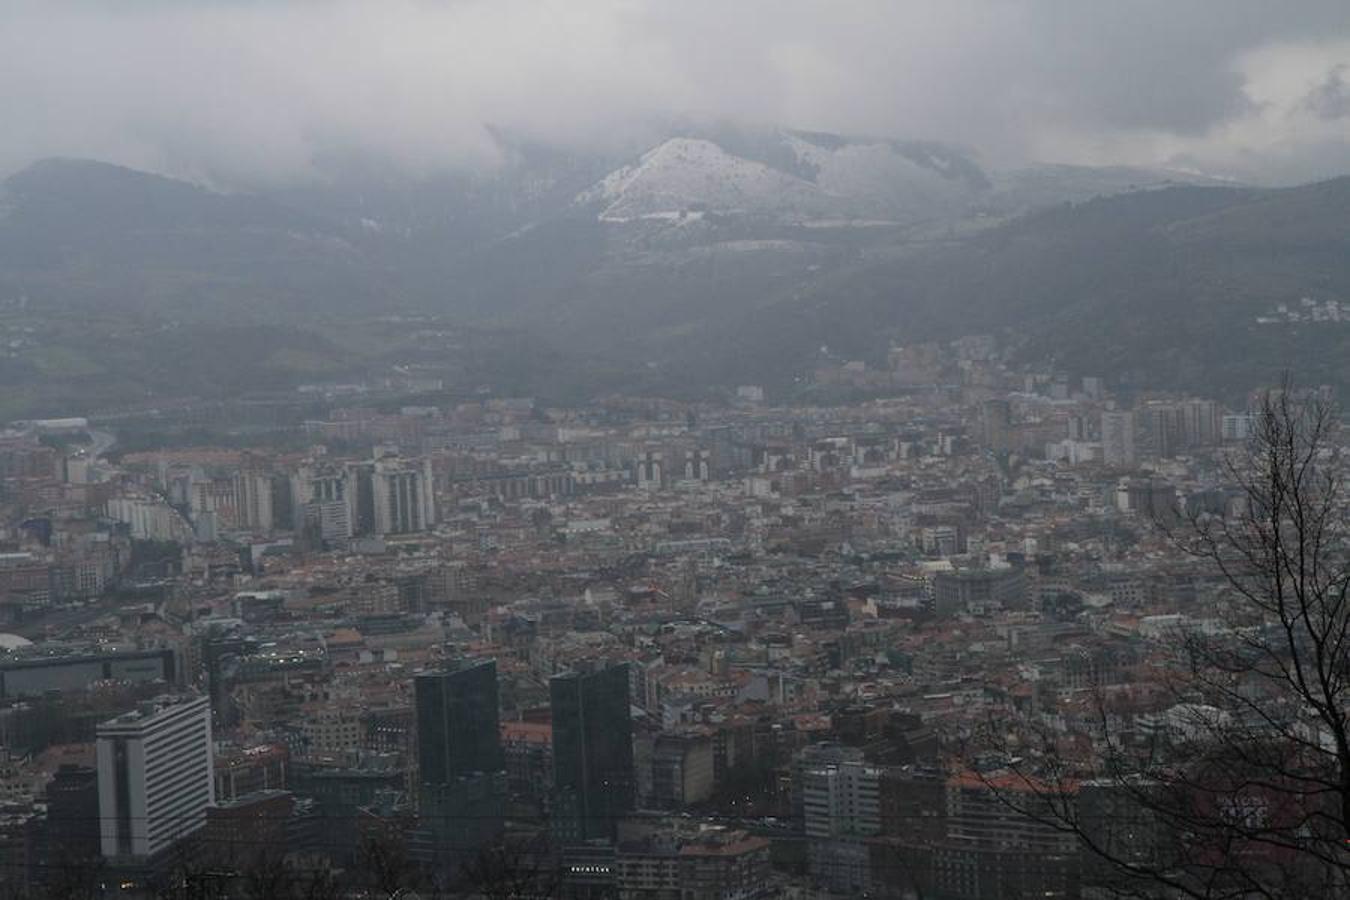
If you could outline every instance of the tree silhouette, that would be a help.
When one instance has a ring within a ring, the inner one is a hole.
[[[1177,629],[1153,661],[1165,707],[1151,716],[1129,718],[1112,686],[1093,683],[1088,735],[1072,735],[1026,716],[991,718],[971,746],[983,755],[983,780],[1008,806],[1077,837],[1088,863],[1085,875],[1106,895],[1217,898],[1350,896],[1350,534],[1339,427],[1332,407],[1317,395],[1299,394],[1288,383],[1263,398],[1247,452],[1227,461],[1227,472],[1239,500],[1223,513],[1196,511],[1182,517],[1158,516],[1159,527],[1222,585],[1212,626]]]

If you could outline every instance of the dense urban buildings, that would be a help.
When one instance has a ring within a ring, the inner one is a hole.
[[[354,406],[337,394],[322,415],[282,428],[292,442],[246,449],[195,443],[89,454],[83,436],[102,427],[96,418],[58,433],[15,425],[0,440],[0,614],[0,736],[8,752],[1,772],[0,875],[22,891],[113,872],[130,895],[209,870],[242,892],[246,877],[284,862],[293,878],[320,872],[355,885],[380,875],[409,889],[467,892],[510,876],[546,896],[659,898],[894,897],[1094,896],[1111,873],[1034,813],[1038,808],[1111,809],[1147,847],[1166,846],[1164,833],[1092,778],[1031,792],[1013,773],[1023,753],[969,747],[988,722],[1025,723],[1088,770],[1095,703],[1104,697],[1126,742],[1193,740],[1197,705],[1172,699],[1158,679],[1177,633],[1219,635],[1236,620],[1223,578],[1178,550],[1172,532],[1201,513],[1225,521],[1247,509],[1233,475],[1258,399],[1126,394],[1102,380],[1016,366],[990,337],[944,344],[896,347],[887,371],[824,362],[814,384],[856,398],[780,405],[753,384],[700,403],[616,395],[571,408],[515,397],[445,397]]]

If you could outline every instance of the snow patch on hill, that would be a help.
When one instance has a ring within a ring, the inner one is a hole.
[[[663,142],[633,163],[616,170],[576,198],[577,204],[599,208],[599,219],[606,222],[632,222],[698,212],[756,215],[804,225],[821,221],[910,224],[964,213],[976,193],[968,182],[952,175],[945,159],[916,157],[886,140],[817,140],[789,132],[780,132],[760,147],[765,161],[730,152],[713,139],[680,136]]]
[[[940,145],[781,130],[752,138],[684,136],[670,138],[576,196],[573,203],[597,211],[599,221],[611,223],[666,222],[685,225],[701,216],[742,215],[783,224],[841,228],[889,225],[920,228],[974,220],[978,216],[1010,216],[1057,203],[1195,180],[1141,170],[1046,166],[987,174],[963,153]]]
[[[641,219],[668,218],[686,212],[741,213],[767,214],[788,219],[805,220],[846,214],[848,205],[844,198],[833,196],[812,183],[759,162],[729,154],[710,140],[674,137],[643,155],[638,161],[615,171],[576,198],[583,205],[604,204],[598,218],[608,222],[627,222]]]
[[[799,161],[816,171],[815,184],[825,192],[852,199],[860,211],[875,217],[906,222],[914,222],[951,214],[970,202],[973,193],[967,184],[944,173],[948,162],[931,156],[926,167],[896,150],[894,146],[885,141],[851,142],[828,148],[791,134],[786,140]]]

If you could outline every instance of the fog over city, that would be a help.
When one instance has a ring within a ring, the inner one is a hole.
[[[1264,183],[1284,183],[1338,174],[1350,160],[1350,18],[1337,0],[1101,3],[850,0],[681,0],[474,0],[354,2],[8,0],[2,4],[0,108],[6,122],[0,169],[7,172],[43,156],[90,157],[174,175],[229,183],[314,176],[334,154],[359,154],[418,170],[495,164],[500,154],[489,125],[560,145],[632,149],[676,118],[720,119],[844,133],[952,142],[976,149],[987,164],[1039,161],[1163,166]]]

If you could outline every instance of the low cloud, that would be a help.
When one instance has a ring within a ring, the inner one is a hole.
[[[735,0],[384,0],[372,2],[99,0],[0,0],[0,172],[49,155],[83,156],[220,182],[313,176],[334,155],[357,154],[412,170],[493,166],[498,156],[491,126],[567,146],[626,150],[673,118],[691,115],[828,130],[952,141],[977,148],[992,165],[1038,159],[1088,163],[1185,164],[1246,178],[1290,180],[1350,169],[1345,72],[1350,60],[1350,30],[1341,1],[1306,0],[1294,10],[1255,0],[1102,2],[935,0]]]
[[[1305,107],[1322,120],[1339,120],[1350,116],[1350,83],[1347,83],[1346,74],[1350,68],[1345,64],[1338,64],[1332,68],[1323,82],[1310,91],[1305,100]]]

